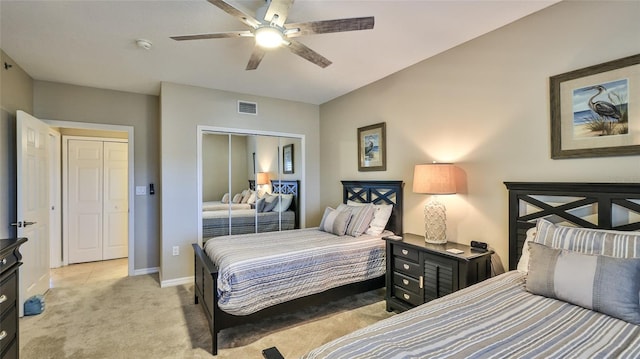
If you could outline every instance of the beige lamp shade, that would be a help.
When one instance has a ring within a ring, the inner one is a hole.
[[[435,194],[456,194],[456,184],[453,164],[445,163],[433,163],[431,164],[425,164],[415,165],[414,172],[413,191],[414,193]]]
[[[257,185],[261,185],[268,184],[269,182],[269,177],[268,173],[264,172],[258,172],[256,175],[256,183]]]

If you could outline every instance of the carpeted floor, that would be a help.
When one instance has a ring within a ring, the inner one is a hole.
[[[193,304],[193,285],[185,285],[160,289],[157,275],[143,275],[134,277],[100,278],[53,287],[45,296],[46,309],[41,315],[20,318],[20,358],[67,358],[214,358],[210,353],[211,341],[206,319],[200,307]],[[393,315],[386,312],[381,289],[301,311],[269,319],[263,322],[226,329],[221,332],[218,358],[262,358],[261,350],[275,345],[286,359],[297,358],[308,351],[332,339]]]

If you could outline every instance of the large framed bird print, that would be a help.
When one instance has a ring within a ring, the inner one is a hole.
[[[386,125],[385,122],[358,128],[358,171],[386,171]]]
[[[551,158],[556,159],[607,156],[636,155],[640,154],[640,54],[631,56],[550,77],[551,143]]]

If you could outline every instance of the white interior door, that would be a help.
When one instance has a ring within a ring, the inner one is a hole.
[[[48,162],[49,140],[49,126],[36,118],[22,111],[17,111],[16,138],[17,152],[17,236],[29,238],[21,247],[23,265],[20,269],[19,314],[23,315],[24,300],[36,294],[43,294],[49,289],[49,265],[50,261],[49,242],[49,166]]]
[[[120,142],[104,142],[104,203],[103,207],[104,211],[103,244],[103,260],[127,257],[128,249],[128,144]]]
[[[67,187],[68,213],[68,254],[69,264],[102,260],[102,251],[103,239],[102,235],[103,221],[103,143],[97,141],[75,140],[68,140],[68,183]]]

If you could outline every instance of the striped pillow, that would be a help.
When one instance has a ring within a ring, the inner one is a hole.
[[[341,236],[345,235],[346,230],[348,224],[351,217],[351,210],[338,211],[330,207],[326,207],[324,214],[319,227],[319,230],[334,234]]]
[[[354,237],[357,237],[365,233],[369,227],[372,220],[376,211],[375,205],[368,203],[363,206],[351,206],[343,204],[340,204],[337,208],[338,211],[350,210],[352,215],[347,228],[346,234]]]
[[[537,221],[537,233],[533,241],[547,246],[553,248],[559,248],[588,254],[603,255],[620,258],[635,258],[640,257],[640,232],[630,231],[618,231],[594,229],[572,227],[557,225],[545,220],[541,219]]]
[[[636,325],[640,325],[640,258],[617,258],[601,255],[590,255],[572,251],[551,248],[532,241],[529,245],[530,256],[528,276],[526,282],[526,289],[532,293],[561,300],[617,318]]]

